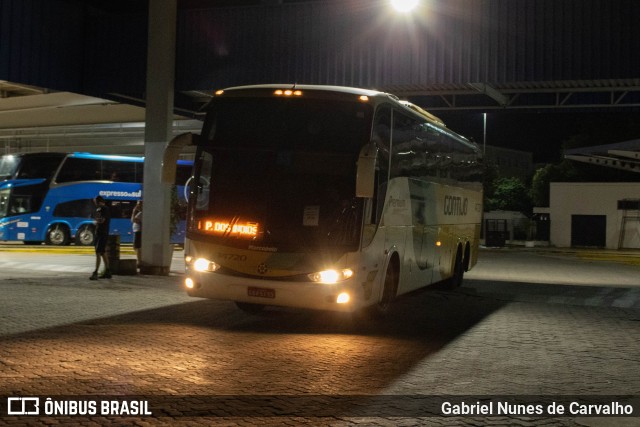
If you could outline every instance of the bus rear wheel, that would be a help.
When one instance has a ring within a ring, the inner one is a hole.
[[[78,229],[75,240],[76,245],[87,246],[92,246],[95,242],[95,229],[93,225],[89,224],[85,224]]]
[[[453,273],[451,278],[445,281],[445,288],[448,290],[452,290],[457,288],[461,286],[463,281],[464,274],[465,268],[465,264],[464,259],[462,253],[462,249],[459,247],[457,251],[455,262],[453,268]]]
[[[68,245],[70,241],[70,236],[69,229],[65,225],[59,224],[55,224],[50,227],[47,232],[46,235],[45,243],[49,245],[62,246]]]

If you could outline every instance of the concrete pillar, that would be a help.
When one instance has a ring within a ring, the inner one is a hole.
[[[167,275],[170,269],[172,254],[169,231],[170,215],[170,184],[162,184],[162,162],[165,148],[172,137],[174,90],[176,30],[177,0],[149,0],[149,19],[147,63],[145,149],[143,196],[142,259],[141,272],[145,274]]]

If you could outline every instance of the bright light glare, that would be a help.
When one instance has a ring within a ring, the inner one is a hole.
[[[189,278],[186,278],[185,281],[185,286],[190,289],[193,289],[194,285],[194,283],[193,279]]]
[[[214,262],[208,260],[203,258],[197,258],[193,264],[194,271],[195,270],[201,272],[207,272],[205,271],[213,272],[220,268],[220,266]]]
[[[198,258],[194,263],[194,269],[197,271],[207,271],[209,266],[209,261],[205,259],[201,258]]]
[[[335,283],[339,280],[340,276],[338,272],[334,270],[327,270],[319,273],[320,277],[320,282],[326,283],[330,284]]]
[[[416,8],[419,2],[419,0],[391,0],[391,3],[394,9],[399,12],[405,13],[409,12],[415,8]]]
[[[343,292],[339,294],[336,300],[337,303],[340,304],[344,304],[349,302],[350,301],[350,297],[348,293],[344,292]]]
[[[350,269],[344,269],[342,270],[326,270],[310,274],[308,277],[312,280],[316,282],[327,284],[334,284],[340,281],[347,280],[353,276],[353,271]]]

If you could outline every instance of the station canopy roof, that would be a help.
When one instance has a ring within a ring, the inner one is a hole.
[[[0,143],[5,142],[5,152],[12,152],[11,147],[22,148],[26,140],[31,150],[46,150],[110,152],[119,151],[123,153],[143,153],[145,118],[145,107],[75,93],[51,91],[41,88],[4,81],[0,81]],[[202,121],[178,114],[174,117],[174,134],[186,132],[200,133]]]
[[[640,139],[636,139],[619,143],[587,147],[565,150],[564,155],[565,158],[585,163],[640,173]]]
[[[62,92],[6,81],[0,80],[0,143],[23,149],[27,140],[31,150],[44,149],[42,141],[46,141],[47,151],[57,144],[67,150],[110,151],[106,146],[116,148],[128,144],[137,146],[128,150],[119,148],[121,152],[143,152],[145,117],[144,100],[125,97],[117,94],[107,94],[110,100],[68,92]],[[607,79],[603,80],[577,80],[538,82],[519,82],[496,84],[482,83],[415,85],[400,85],[376,88],[409,100],[430,111],[443,110],[485,110],[528,109],[533,110],[548,109],[597,110],[608,109],[627,110],[640,107],[640,79]],[[210,97],[213,90],[197,89],[176,93],[176,104],[181,97],[190,99],[188,108],[181,109],[179,104],[174,110],[174,135],[186,132],[200,133],[202,116],[195,107],[203,105]],[[626,168],[631,167],[633,159],[612,159],[608,162],[619,161],[616,165]],[[78,139],[94,141],[77,143]],[[583,161],[587,158],[582,153],[579,160]],[[594,156],[589,162],[597,162]]]

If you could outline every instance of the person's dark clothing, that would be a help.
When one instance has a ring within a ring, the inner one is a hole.
[[[96,239],[95,241],[96,253],[104,253],[106,249],[107,240],[109,232],[110,220],[110,211],[108,206],[104,205],[99,205],[96,209],[95,213],[96,225]]]

